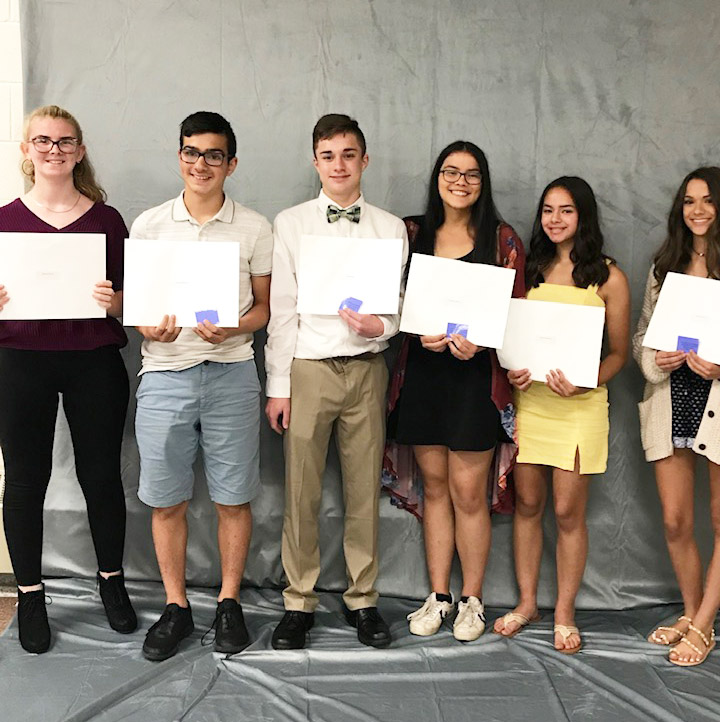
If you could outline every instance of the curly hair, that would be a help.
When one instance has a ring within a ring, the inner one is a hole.
[[[526,280],[528,288],[535,287],[544,281],[544,274],[556,256],[556,246],[549,238],[542,227],[542,214],[546,196],[552,189],[561,188],[570,194],[578,214],[578,225],[570,258],[574,265],[572,276],[576,287],[585,288],[591,285],[603,285],[609,278],[609,264],[615,264],[614,260],[603,252],[604,237],[600,228],[598,206],[593,190],[584,179],[573,176],[564,176],[550,182],[542,193],[538,206],[533,226],[529,252],[526,262]]]

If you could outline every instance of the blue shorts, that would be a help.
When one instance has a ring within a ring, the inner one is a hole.
[[[193,464],[199,448],[203,451],[204,468],[210,497],[214,502],[225,505],[239,505],[251,501],[260,490],[259,462],[260,388],[255,363],[253,359],[241,362],[227,363],[205,362],[182,371],[152,371],[143,375],[137,391],[136,435],[141,464],[138,498],[151,507],[163,508],[173,506],[192,498],[194,481]]]

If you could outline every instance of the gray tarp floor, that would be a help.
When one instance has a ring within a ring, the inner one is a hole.
[[[380,608],[391,625],[395,643],[385,651],[363,647],[342,617],[340,595],[323,593],[307,650],[277,653],[270,646],[271,632],[283,612],[280,592],[243,589],[242,602],[253,642],[242,654],[226,658],[201,645],[201,636],[213,620],[215,590],[190,589],[196,629],[174,658],[161,663],[147,662],[140,653],[145,632],[161,611],[164,598],[160,584],[129,582],[141,626],[133,635],[121,636],[108,629],[93,580],[61,579],[48,581],[47,592],[52,598],[49,614],[54,634],[52,649],[45,655],[28,655],[19,647],[15,620],[0,640],[0,718],[1,722],[164,721],[362,722],[573,721],[665,722],[720,720],[720,652],[713,652],[706,663],[693,669],[676,668],[667,661],[665,649],[648,644],[644,638],[654,623],[678,610],[668,607],[620,612],[580,612],[577,617],[586,645],[580,654],[567,657],[550,648],[552,619],[550,615],[509,641],[489,632],[472,644],[457,644],[448,625],[432,638],[413,637],[408,631],[404,616],[418,606],[415,600],[381,599]],[[502,610],[488,610],[488,628]]]

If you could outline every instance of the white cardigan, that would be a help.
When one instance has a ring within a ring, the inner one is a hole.
[[[672,433],[672,408],[670,382],[670,374],[660,369],[655,362],[655,350],[642,346],[642,342],[659,295],[659,288],[654,276],[654,267],[651,267],[646,286],[642,310],[637,329],[633,337],[633,355],[646,380],[643,401],[638,404],[641,428],[641,438],[647,461],[654,461],[671,456],[673,452]],[[692,449],[697,454],[706,456],[710,461],[720,465],[720,381],[716,379],[712,383],[708,399]]]

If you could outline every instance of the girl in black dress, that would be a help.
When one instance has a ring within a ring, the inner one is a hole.
[[[423,523],[428,571],[432,591],[422,608],[408,616],[411,633],[426,636],[436,633],[453,606],[449,585],[452,560],[457,547],[463,574],[462,595],[453,629],[456,639],[470,642],[481,635],[485,626],[481,589],[490,545],[491,531],[487,489],[498,442],[512,443],[513,420],[503,425],[505,407],[497,402],[509,390],[504,372],[495,373],[497,365],[494,351],[476,346],[458,334],[409,338],[402,391],[390,420],[391,434],[397,443],[411,445],[423,480],[424,496]],[[406,219],[412,251],[470,262],[513,267],[517,269],[514,295],[524,295],[524,250],[514,231],[501,221],[493,202],[488,163],[481,149],[470,142],[458,141],[442,150],[431,175],[426,215]]]

